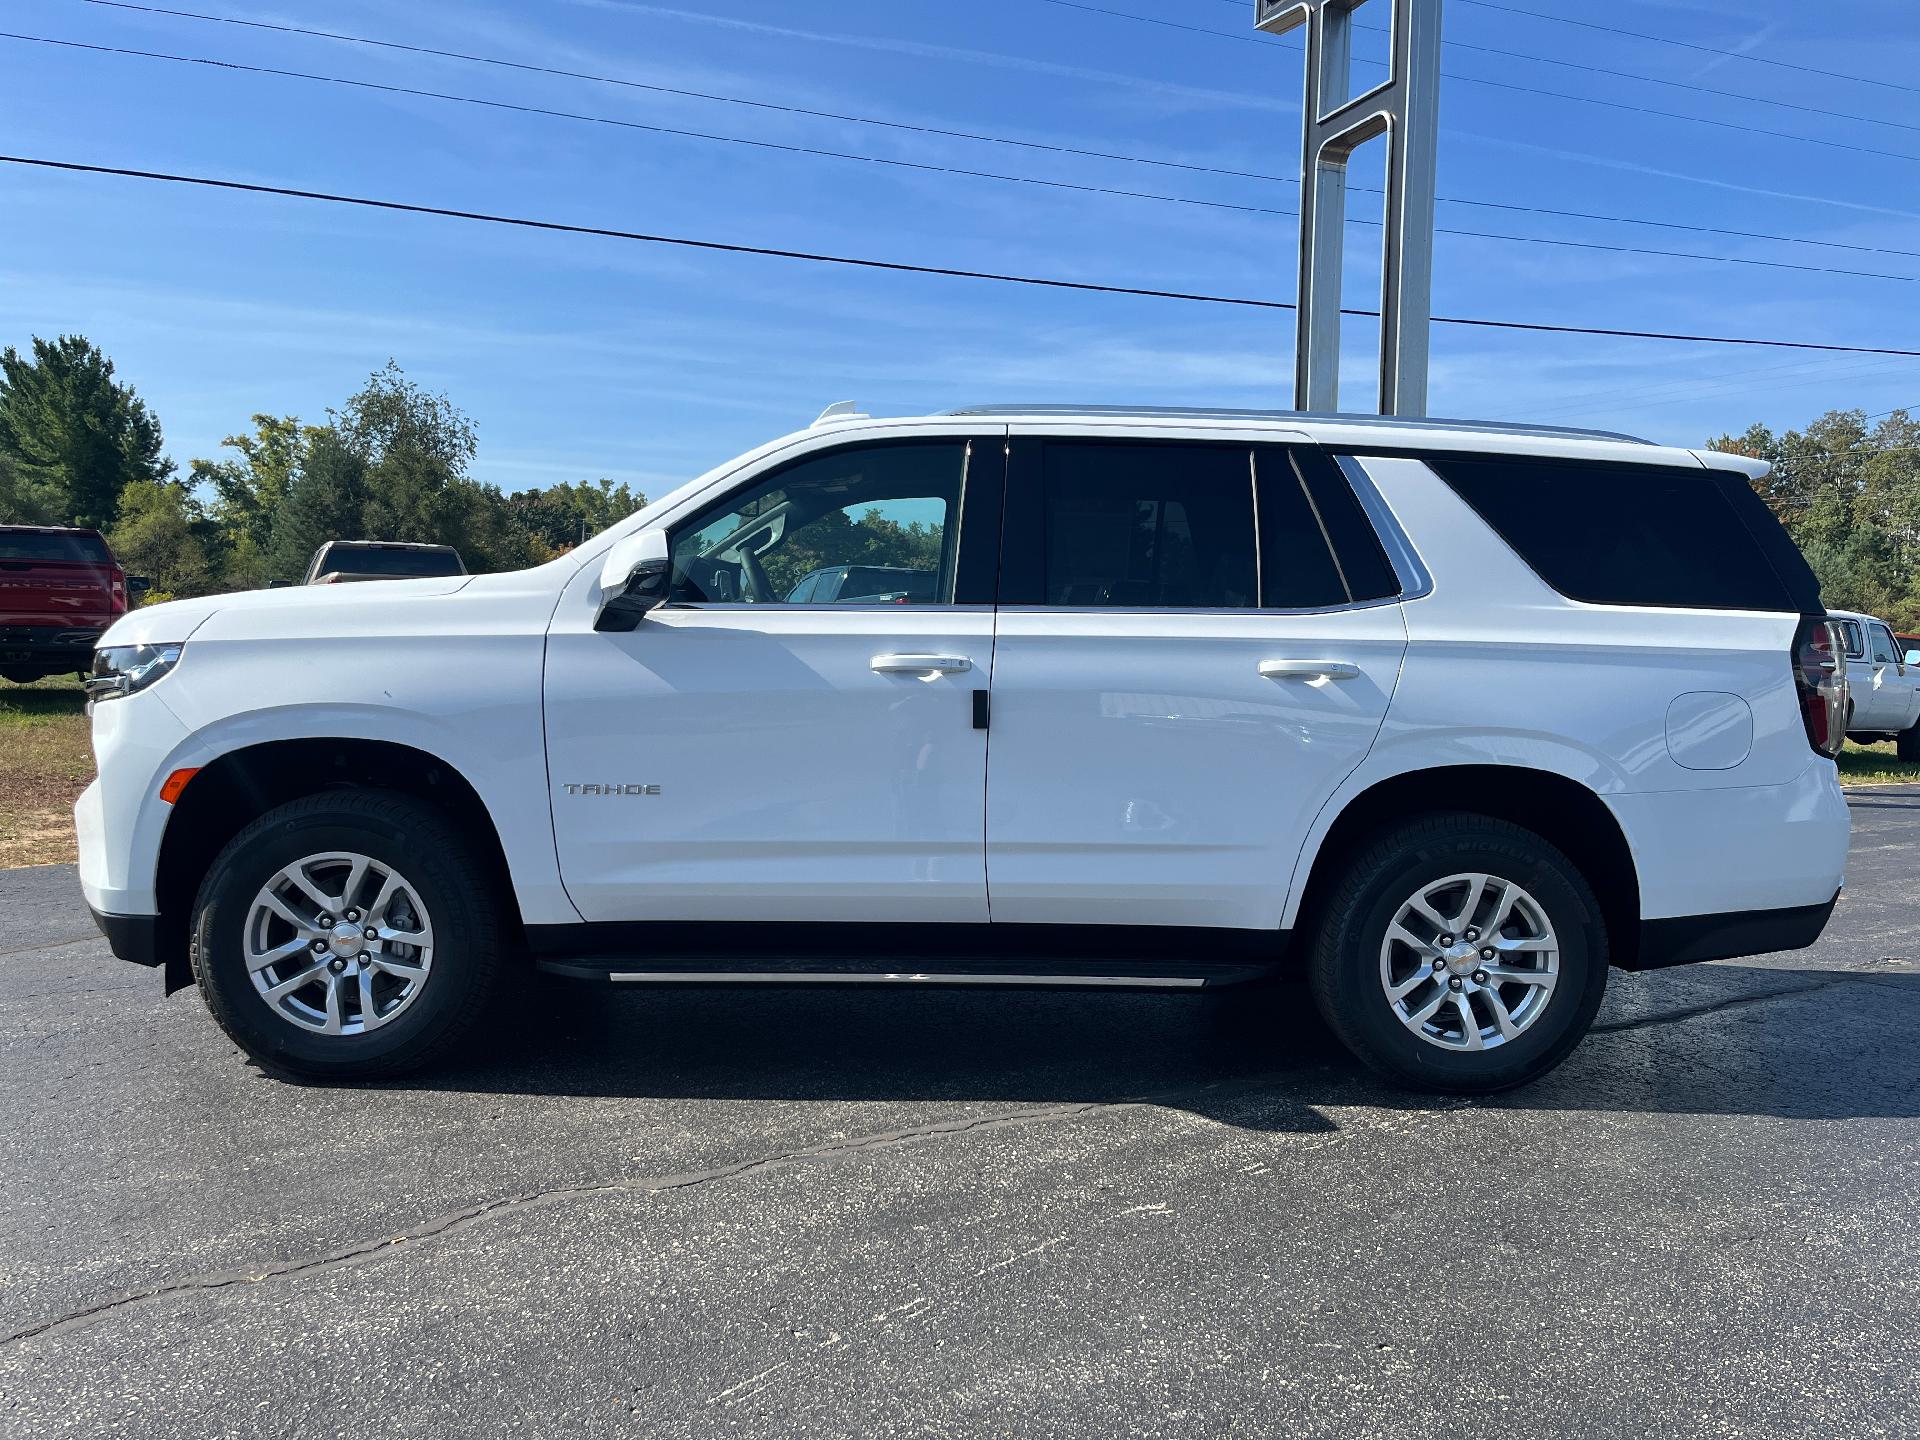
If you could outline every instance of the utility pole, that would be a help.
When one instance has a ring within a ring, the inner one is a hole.
[[[1295,408],[1306,411],[1338,410],[1342,274],[1347,164],[1354,151],[1371,138],[1386,136],[1388,155],[1383,241],[1378,413],[1414,417],[1426,414],[1442,0],[1381,0],[1391,12],[1390,68],[1384,83],[1356,96],[1351,93],[1352,13],[1366,0],[1256,0],[1256,28],[1274,34],[1306,29],[1295,387]]]

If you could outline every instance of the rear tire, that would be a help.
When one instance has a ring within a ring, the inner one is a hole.
[[[449,1056],[483,1018],[500,986],[507,916],[488,872],[444,815],[413,798],[382,791],[332,791],[300,799],[269,812],[241,831],[218,856],[201,886],[192,917],[189,958],[214,1020],[257,1064],[275,1073],[319,1080],[390,1078]]]
[[[1530,1082],[1560,1063],[1586,1033],[1604,995],[1608,963],[1607,936],[1598,901],[1580,871],[1547,840],[1515,824],[1471,814],[1440,814],[1395,825],[1366,843],[1324,905],[1309,956],[1309,978],[1317,1004],[1332,1030],[1361,1061],[1396,1083],[1430,1092],[1487,1093]]]
[[[0,670],[0,676],[9,681],[20,684],[30,684],[46,677],[54,672],[32,667],[9,667]]]
[[[1920,723],[1896,734],[1895,738],[1897,757],[1904,761],[1920,761]]]

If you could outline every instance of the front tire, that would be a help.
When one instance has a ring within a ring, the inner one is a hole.
[[[1529,1082],[1556,1066],[1584,1036],[1601,1002],[1607,978],[1608,944],[1600,907],[1584,876],[1555,846],[1521,826],[1473,814],[1443,814],[1395,825],[1366,843],[1323,908],[1309,959],[1309,977],[1316,1002],[1329,1025],[1356,1057],[1391,1080],[1413,1089],[1484,1094]]]
[[[269,812],[241,831],[216,859],[200,889],[192,918],[190,952],[193,972],[215,1021],[258,1065],[277,1073],[319,1080],[383,1079],[435,1062],[452,1052],[484,1015],[501,980],[505,916],[485,869],[444,815],[409,797],[381,791],[334,791],[303,798]]]
[[[1920,761],[1920,722],[1895,735],[1897,758],[1903,761]]]

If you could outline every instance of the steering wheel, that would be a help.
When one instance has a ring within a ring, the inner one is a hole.
[[[757,554],[744,548],[740,551],[742,574],[745,580],[746,599],[753,603],[772,603],[776,600],[771,583]]]

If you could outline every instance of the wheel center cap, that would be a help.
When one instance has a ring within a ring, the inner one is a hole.
[[[1473,943],[1459,942],[1443,950],[1441,954],[1447,963],[1449,970],[1456,975],[1466,975],[1478,967],[1478,949]]]
[[[341,922],[332,927],[328,943],[333,955],[343,959],[352,958],[360,953],[362,948],[362,937],[361,928],[357,925]]]

